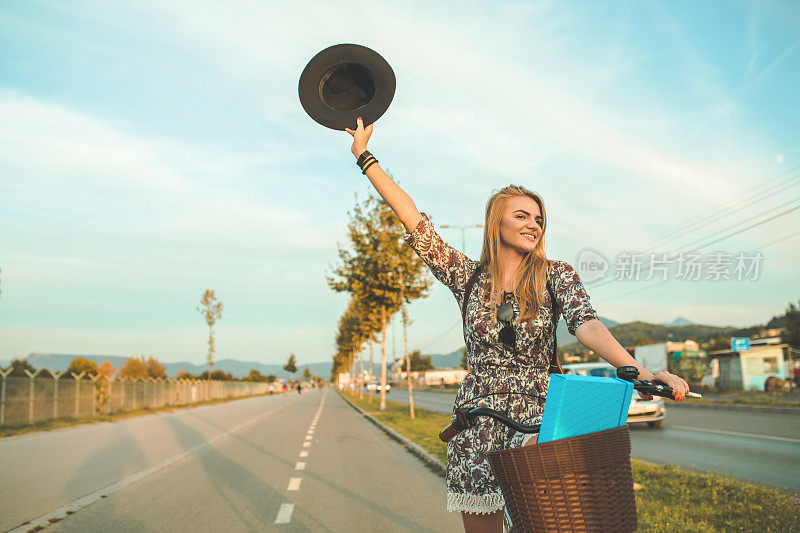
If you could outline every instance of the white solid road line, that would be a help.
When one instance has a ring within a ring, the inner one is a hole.
[[[307,450],[303,450],[299,452],[299,457],[308,457],[309,453]]]
[[[295,470],[305,470],[306,464],[305,462],[297,462],[295,468]]]
[[[739,436],[754,438],[773,440],[796,443],[800,443],[800,439],[756,434],[711,429],[677,425],[668,425],[669,428],[681,429],[685,430],[703,432],[713,433],[726,435]]]
[[[274,523],[277,524],[285,524],[290,523],[291,518],[294,507],[294,503],[282,503],[280,508],[276,519]]]
[[[290,478],[289,483],[287,489],[287,491],[299,491],[302,478],[297,477],[295,478]]]
[[[256,418],[252,419],[201,443],[181,453],[175,455],[151,467],[129,476],[75,500],[52,511],[35,518],[24,524],[10,531],[9,533],[18,533],[34,531],[38,531],[110,495],[127,486],[164,469],[178,462],[226,437],[247,427],[260,422],[272,414],[281,410],[294,402],[290,401],[271,410]]]
[[[305,447],[309,447],[311,446],[311,442],[310,442],[306,441],[308,442],[303,442],[302,446]]]

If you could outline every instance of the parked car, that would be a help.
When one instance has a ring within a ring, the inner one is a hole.
[[[370,390],[381,391],[381,387],[380,382],[373,381],[375,382],[369,382],[367,386],[368,390]],[[386,392],[388,392],[391,390],[391,386],[388,382],[386,385]]]
[[[665,416],[665,403],[663,398],[656,397],[652,400],[641,399],[638,394],[634,391],[628,412],[627,424],[647,423],[649,427],[660,427]],[[565,374],[571,374],[587,376],[610,377],[616,377],[616,371],[614,367],[608,363],[604,362],[598,362],[596,363],[580,363],[563,365],[563,370]]]

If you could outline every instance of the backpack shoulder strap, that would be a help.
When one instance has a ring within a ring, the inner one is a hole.
[[[549,373],[557,373],[562,374],[563,370],[558,359],[557,352],[557,328],[559,319],[560,311],[552,286],[551,280],[552,278],[548,276],[548,280],[546,284],[551,301],[551,307],[553,315],[553,349],[551,355],[549,367]]]
[[[478,265],[469,278],[465,287],[462,304],[462,325],[464,332],[465,340],[466,338],[466,312],[469,298],[483,267],[482,263],[478,263]]]

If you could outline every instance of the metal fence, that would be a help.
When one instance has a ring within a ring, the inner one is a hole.
[[[0,425],[21,425],[61,418],[91,417],[138,409],[191,404],[215,399],[241,397],[270,393],[275,389],[271,384],[260,382],[244,382],[230,381],[147,378],[125,379],[108,378],[102,375],[53,373],[37,371],[33,373],[26,371],[27,377],[11,376],[11,368],[5,371],[0,368]]]

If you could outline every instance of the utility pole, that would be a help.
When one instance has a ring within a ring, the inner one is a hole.
[[[407,381],[409,400],[410,416],[411,420],[415,418],[415,414],[413,398],[413,386],[411,376],[410,356],[408,351],[407,332],[407,317],[404,303],[405,283],[405,279],[401,269],[401,317],[403,325],[404,349],[404,357],[407,368]],[[402,371],[402,362],[400,367]]]
[[[439,228],[451,228],[460,229],[461,233],[462,242],[461,251],[465,254],[465,230],[472,228],[484,228],[484,224],[462,225],[441,224]]]

